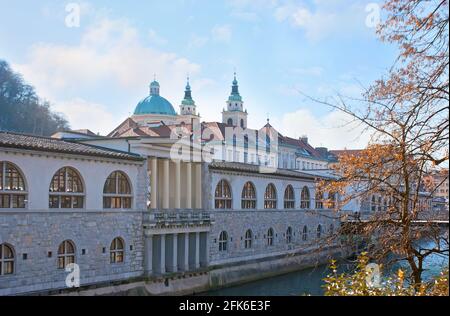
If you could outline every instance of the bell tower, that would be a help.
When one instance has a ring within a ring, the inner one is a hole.
[[[232,88],[230,96],[226,102],[228,108],[222,112],[222,123],[232,126],[238,126],[242,128],[247,128],[247,118],[248,114],[246,110],[244,111],[242,98],[239,92],[239,87],[238,82],[236,78],[236,73],[234,73],[234,79],[232,83]]]

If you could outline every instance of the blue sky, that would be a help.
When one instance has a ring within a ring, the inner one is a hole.
[[[221,120],[221,111],[229,94],[234,70],[238,73],[241,93],[249,113],[249,127],[260,128],[269,116],[273,125],[283,133],[296,137],[307,134],[314,146],[322,145],[334,148],[353,148],[362,146],[368,138],[359,136],[359,128],[342,127],[343,115],[306,99],[298,91],[320,98],[326,98],[338,93],[358,97],[362,85],[367,86],[385,73],[396,57],[396,48],[379,42],[374,29],[366,26],[366,6],[375,1],[351,0],[249,0],[93,1],[50,1],[0,0],[0,58],[4,59],[30,83],[35,86],[39,94],[51,101],[55,110],[64,113],[74,129],[85,128],[105,134],[131,114],[138,101],[148,95],[148,85],[155,73],[161,85],[161,94],[169,100],[177,110],[183,96],[186,74],[190,75],[194,98],[204,120]],[[80,27],[66,27],[66,5],[73,2],[81,5]]]

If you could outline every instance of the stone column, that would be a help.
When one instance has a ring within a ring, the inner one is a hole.
[[[164,159],[163,164],[163,209],[169,209],[169,189],[170,191],[169,182],[170,175],[169,172],[169,161],[168,159]]]
[[[185,233],[184,236],[184,271],[189,271],[189,233]]]
[[[195,269],[199,269],[200,267],[200,232],[196,232],[195,235]]]
[[[195,163],[195,205],[196,209],[201,209],[202,207],[202,194],[201,175],[201,163],[197,163],[196,165]]]
[[[181,207],[181,161],[177,160],[176,162],[175,160],[175,209],[180,209]]]
[[[157,187],[158,187],[157,180],[157,162],[158,162],[156,157],[152,157],[154,158],[151,158],[151,209],[157,209],[158,207],[157,202],[158,204],[158,200],[157,196],[158,194]]]
[[[192,165],[189,161],[187,164],[186,162],[186,207],[187,209],[191,209],[192,207]]]
[[[146,235],[145,238],[145,257],[145,274],[148,276],[152,275],[153,271],[153,236],[151,235]]]
[[[163,234],[164,235],[160,235],[160,271],[159,271],[162,275],[166,273],[166,264],[165,257],[166,259],[165,250],[166,246],[165,245],[166,236]]]
[[[173,234],[172,254],[172,264],[171,271],[173,272],[177,272],[178,270],[178,234],[174,233],[176,234]]]

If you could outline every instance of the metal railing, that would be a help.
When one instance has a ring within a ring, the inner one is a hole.
[[[145,214],[144,215],[144,223],[152,225],[161,226],[184,225],[210,225],[214,223],[213,217],[211,213],[203,210],[175,210],[165,210],[164,211],[158,210],[151,211]]]

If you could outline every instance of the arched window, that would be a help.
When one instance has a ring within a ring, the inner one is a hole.
[[[110,263],[123,263],[124,261],[124,249],[125,249],[123,240],[119,236],[112,241],[110,248]]]
[[[292,228],[290,227],[289,226],[286,232],[286,240],[287,244],[293,243],[292,242]]]
[[[227,251],[228,239],[228,235],[226,231],[222,231],[219,236],[219,252],[223,252]]]
[[[307,241],[308,239],[308,227],[306,226],[303,227],[302,235],[302,239],[303,241]]]
[[[246,231],[245,236],[245,242],[244,240],[245,245],[245,249],[249,249],[253,247],[252,246],[253,234],[251,230],[250,229]]]
[[[309,209],[310,207],[310,192],[308,188],[309,187],[305,187],[307,186],[303,187],[301,194],[301,208],[304,209]]]
[[[272,246],[274,243],[274,232],[272,228],[270,228],[267,233],[267,244],[268,246]]]
[[[317,228],[317,239],[320,239],[322,235],[322,226],[319,224]]]
[[[227,121],[227,125],[233,126],[231,125],[233,125],[233,121],[230,117]]]
[[[334,225],[332,224],[330,224],[329,229],[329,234],[331,237],[334,233]]]
[[[240,127],[242,128],[246,127],[244,125],[244,121],[242,118],[240,121]]]
[[[277,207],[277,196],[275,187],[273,184],[269,184],[266,188],[264,198],[264,208],[267,209],[276,209]]]
[[[60,208],[67,209],[74,208],[79,209],[83,208],[84,204],[84,191],[83,186],[80,175],[75,169],[68,167],[64,167],[57,171],[52,180],[49,190],[50,194],[49,199],[49,208]]]
[[[291,185],[288,185],[286,188],[284,196],[284,208],[287,209],[294,209],[295,207],[295,200],[294,191]]]
[[[241,200],[242,205],[242,209],[255,209],[256,207],[256,191],[254,185],[250,182],[246,182],[244,186],[242,192],[242,202]]]
[[[5,275],[9,275],[14,273],[14,251],[11,245],[5,244],[0,244],[0,276]]]
[[[376,196],[374,195],[372,195],[371,204],[371,211],[374,212],[376,211],[377,207]]]
[[[104,185],[103,194],[103,207],[106,209],[131,209],[132,200],[131,187],[128,178],[125,173],[119,171],[115,171],[108,177]]]
[[[316,189],[315,200],[315,208],[318,209],[323,209],[323,196],[322,192],[318,189]]]
[[[328,208],[331,209],[335,209],[336,207],[336,193],[334,192],[329,192],[328,195]]]
[[[229,185],[227,181],[223,180],[221,180],[216,187],[215,194],[215,208],[218,209],[231,209],[232,207],[232,199],[231,190]]]
[[[22,174],[16,166],[11,163],[7,162],[0,162],[0,208],[25,208],[26,194],[25,182]]]
[[[61,243],[58,249],[58,269],[65,269],[67,265],[72,264],[70,263],[75,263],[75,247],[72,241],[68,240],[66,240]]]

